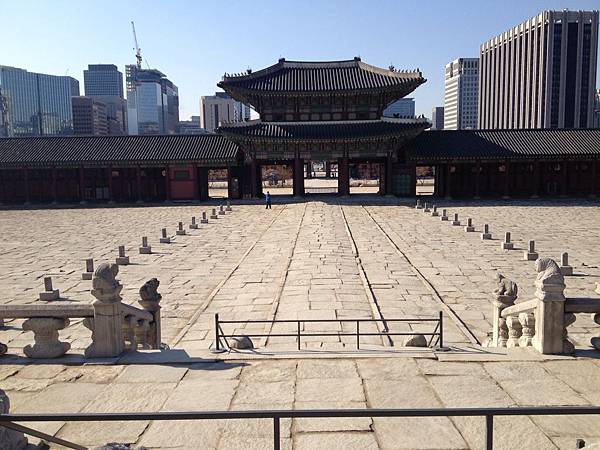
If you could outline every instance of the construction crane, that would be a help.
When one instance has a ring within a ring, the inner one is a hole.
[[[142,68],[142,61],[141,50],[139,47],[136,34],[134,22],[132,20],[131,22],[132,28],[135,45],[136,55],[137,64],[137,68],[140,69]]]

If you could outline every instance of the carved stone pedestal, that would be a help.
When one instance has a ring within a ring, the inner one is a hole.
[[[69,326],[69,319],[63,318],[30,318],[25,321],[22,327],[24,331],[33,331],[35,344],[25,346],[23,350],[26,355],[31,358],[55,358],[63,356],[70,348],[69,343],[59,341],[59,335],[58,331]]]

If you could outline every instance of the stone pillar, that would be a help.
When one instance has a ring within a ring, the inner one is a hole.
[[[85,172],[83,166],[79,166],[79,194],[80,204],[84,204],[86,203],[85,198]]]
[[[136,166],[136,194],[137,199],[136,203],[143,203],[142,181],[141,172],[141,168],[140,166]]]
[[[538,300],[536,315],[536,331],[533,340],[533,345],[541,354],[558,354],[563,353],[565,348],[563,336],[565,324],[564,319],[564,307],[566,300],[564,293],[565,286],[564,279],[557,264],[549,258],[541,258],[536,261],[536,268],[538,276],[535,282],[536,291],[535,296]]]
[[[296,197],[300,197],[304,196],[305,192],[304,187],[304,162],[297,153],[294,159],[294,167],[293,172],[294,176],[293,187],[293,195]]]
[[[165,201],[170,203],[171,199],[171,189],[170,170],[170,166],[167,165],[165,169]]]
[[[123,320],[121,309],[121,298],[120,293],[123,287],[115,277],[118,273],[118,268],[116,264],[109,265],[104,263],[97,268],[94,275],[92,294],[97,300],[93,303],[94,313],[94,319],[84,319],[84,325],[92,330],[92,343],[85,351],[85,357],[116,357],[124,351]]]
[[[106,170],[107,181],[108,189],[108,201],[109,205],[114,203],[113,188],[112,166],[109,166]]]
[[[350,189],[349,182],[350,184],[349,173],[349,162],[347,156],[344,156],[338,159],[338,195],[342,196],[346,196],[350,195]]]
[[[139,290],[140,298],[139,302],[143,309],[149,312],[153,315],[153,321],[149,324],[150,326],[148,334],[148,342],[153,349],[159,349],[161,344],[161,326],[160,303],[162,296],[156,291],[160,283],[155,277],[144,284]]]
[[[25,204],[28,205],[30,204],[30,193],[29,176],[29,172],[27,168],[24,168],[23,171],[24,186],[25,192]]]

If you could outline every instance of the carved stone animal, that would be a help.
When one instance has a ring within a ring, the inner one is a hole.
[[[160,284],[159,280],[155,278],[152,278],[145,283],[139,290],[140,297],[142,301],[148,301],[159,302],[162,297],[157,291]]]
[[[538,273],[536,280],[536,283],[540,283],[543,285],[564,285],[564,277],[561,272],[560,268],[556,262],[550,258],[539,258],[536,262],[536,270]]]
[[[516,283],[503,276],[502,274],[498,273],[497,276],[497,287],[493,294],[514,297],[516,297],[518,293],[518,287]]]
[[[121,301],[120,293],[123,287],[115,277],[118,273],[118,265],[103,263],[98,266],[94,274],[92,285],[93,288],[91,292],[98,300],[108,302],[117,302]]]

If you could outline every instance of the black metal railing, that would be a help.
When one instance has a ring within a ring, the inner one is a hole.
[[[288,418],[320,418],[395,417],[485,417],[485,432],[486,450],[494,450],[494,418],[498,416],[537,416],[560,415],[600,415],[600,406],[559,406],[555,407],[518,407],[486,408],[441,408],[419,409],[337,409],[228,411],[131,413],[84,413],[62,414],[0,414],[0,426],[20,431],[30,435],[43,438],[48,442],[60,444],[65,447],[80,450],[87,450],[84,446],[51,436],[16,423],[37,422],[57,422],[67,421],[90,422],[104,421],[177,420],[228,420],[251,419],[273,419],[273,449],[279,450],[281,445],[280,420]]]
[[[443,315],[440,310],[438,317],[428,318],[371,319],[300,319],[278,320],[220,320],[218,313],[214,315],[215,327],[215,351],[224,351],[221,340],[225,342],[226,347],[230,348],[226,338],[245,337],[253,338],[292,337],[297,337],[297,350],[301,350],[301,337],[347,336],[355,336],[357,349],[360,349],[360,336],[409,336],[418,334],[429,337],[428,346],[436,345],[440,349],[444,349],[443,332]],[[267,324],[288,323],[296,323],[296,333],[269,333],[231,334],[224,333],[221,324],[256,324],[259,323]],[[312,332],[308,333],[302,330],[304,323],[355,323],[355,332]],[[386,324],[399,322],[422,323],[436,323],[435,329],[431,332],[418,332],[413,331],[403,332],[391,332]],[[361,331],[360,323],[376,323],[378,322],[384,323],[384,330],[379,332],[367,332]]]

